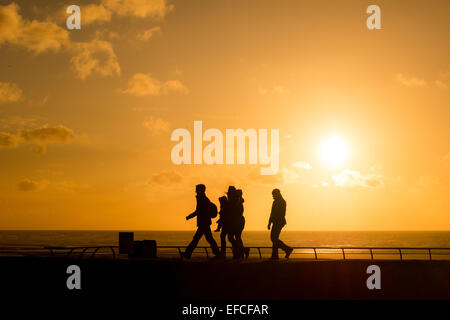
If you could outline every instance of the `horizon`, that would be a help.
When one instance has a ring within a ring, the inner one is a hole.
[[[94,231],[103,231],[126,232],[192,232],[192,229],[166,230],[158,230],[136,229],[0,229],[0,233],[2,231]],[[450,230],[298,230],[286,229],[282,232],[450,232]],[[262,229],[246,229],[242,232],[265,232],[270,233],[266,230]]]

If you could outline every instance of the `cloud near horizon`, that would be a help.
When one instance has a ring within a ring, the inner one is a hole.
[[[175,171],[164,171],[157,173],[153,174],[148,183],[151,184],[164,185],[168,185],[176,183],[181,183],[183,180],[183,176],[177,172]]]
[[[181,81],[177,80],[171,80],[163,82],[153,77],[149,74],[140,73],[136,73],[129,79],[128,84],[128,88],[122,91],[122,93],[137,96],[156,96],[169,94],[171,92],[176,92],[184,94],[189,94],[189,89],[184,86]]]
[[[345,168],[341,173],[337,175],[332,177],[337,187],[364,187],[379,188],[384,186],[384,182],[382,176],[378,174],[374,174],[362,175],[357,171],[350,170]]]
[[[16,186],[17,190],[22,191],[35,191],[40,190],[43,186],[43,184],[39,182],[32,180],[28,179],[24,179],[16,184]]]
[[[251,171],[246,177],[251,181],[260,184],[269,184],[278,185],[297,183],[300,177],[298,173],[292,170],[285,168],[281,168],[276,174],[272,175],[261,175],[259,166]]]
[[[407,87],[421,87],[426,86],[426,81],[422,79],[414,77],[408,77],[402,74],[403,73],[399,73],[396,75],[396,79],[403,85]]]
[[[308,170],[312,169],[312,167],[309,163],[305,162],[297,161],[292,164],[293,167],[303,169]]]
[[[435,83],[438,88],[443,89],[448,89],[450,88],[449,85],[448,85],[443,82],[439,80],[436,80]]]
[[[443,158],[444,163],[446,166],[450,166],[450,152],[446,154]]]

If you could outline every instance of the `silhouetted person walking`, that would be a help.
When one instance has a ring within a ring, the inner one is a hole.
[[[215,232],[221,231],[220,235],[221,243],[221,252],[222,258],[226,258],[226,237],[228,236],[229,241],[233,244],[230,232],[230,208],[227,197],[223,196],[219,198],[220,206],[220,210],[219,212],[220,218],[217,222],[218,226]]]
[[[274,201],[273,202],[271,213],[268,225],[268,230],[270,230],[272,224],[271,236],[271,240],[273,244],[272,249],[272,255],[271,259],[278,259],[278,248],[281,248],[286,253],[285,257],[289,258],[290,254],[292,253],[293,249],[280,240],[279,237],[282,229],[286,224],[285,213],[286,215],[286,202],[283,198],[279,189],[273,189],[272,193]]]
[[[238,246],[241,250],[237,254],[239,258],[243,258],[244,254],[247,259],[249,255],[250,248],[245,247],[242,240],[242,233],[244,229],[245,225],[245,218],[243,214],[244,210],[244,206],[243,205],[244,201],[243,197],[243,193],[241,189],[237,189],[239,190],[236,190],[237,210],[237,219],[236,232],[235,236]]]
[[[186,249],[183,255],[186,258],[190,258],[192,253],[196,247],[203,234],[210,245],[214,254],[216,258],[220,257],[220,252],[216,242],[213,237],[211,231],[210,227],[211,223],[211,219],[217,215],[217,209],[213,203],[208,199],[205,193],[206,187],[202,184],[198,184],[196,187],[196,196],[197,204],[195,212],[194,212],[186,217],[186,220],[188,220],[196,216],[197,216],[197,226],[198,228],[191,242]]]

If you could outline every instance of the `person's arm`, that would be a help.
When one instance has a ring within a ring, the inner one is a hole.
[[[273,203],[270,216],[267,228],[268,228],[269,231],[271,227],[271,225],[273,222],[274,207],[274,203]]]
[[[199,208],[198,199],[197,201],[196,210],[192,213],[187,216],[186,215],[186,220],[188,220],[192,218],[193,218],[198,215]]]
[[[186,220],[188,220],[195,217],[195,215],[196,217],[198,213],[196,212],[198,211],[196,211],[192,213],[187,216],[186,215]]]

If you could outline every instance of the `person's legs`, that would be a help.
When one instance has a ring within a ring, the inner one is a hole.
[[[236,233],[229,232],[228,235],[228,239],[229,241],[232,245],[232,250],[233,258],[236,259],[237,257],[238,246],[239,246],[238,242],[236,238]]]
[[[290,258],[289,257],[294,249],[292,248],[287,245],[281,240],[279,238],[281,231],[284,226],[275,226],[272,228],[272,232],[271,236],[273,244],[273,257],[278,257],[278,248],[281,248],[286,254],[286,258]]]
[[[283,251],[288,252],[290,249],[290,247],[285,244],[282,240],[278,239],[278,247],[282,249]]]
[[[226,239],[227,233],[222,229],[220,236],[221,242],[221,252],[224,257],[226,256]]]
[[[213,237],[210,227],[206,227],[208,228],[205,228],[204,233],[206,239],[210,245],[215,256],[220,256],[220,251],[216,242],[214,238]]]
[[[271,240],[273,244],[272,249],[272,258],[278,258],[278,248],[280,244],[279,241],[280,243],[279,237],[281,230],[282,227],[279,227],[275,225],[273,225],[271,231]]]
[[[236,235],[236,254],[238,259],[243,258],[244,254],[244,247],[241,235],[241,232],[238,232]]]
[[[199,227],[194,235],[193,239],[188,246],[185,251],[184,255],[186,258],[190,258],[192,253],[196,247],[199,241],[203,234],[203,230],[200,228]]]

